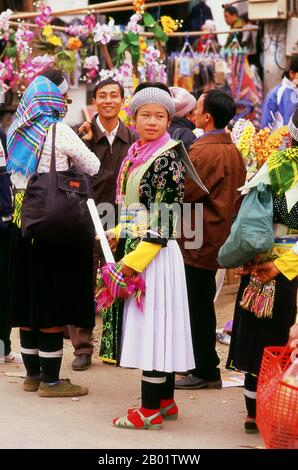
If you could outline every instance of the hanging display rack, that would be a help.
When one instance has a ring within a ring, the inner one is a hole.
[[[119,11],[129,10],[133,10],[133,0],[115,0],[108,2],[95,4],[81,8],[74,9],[68,10],[52,11],[50,16],[82,15],[90,14],[95,13],[111,13]],[[144,9],[172,5],[186,3],[190,3],[191,0],[166,0],[164,1],[158,1],[145,4]],[[10,17],[13,19],[28,19],[37,17],[41,13],[37,12],[17,12]]]

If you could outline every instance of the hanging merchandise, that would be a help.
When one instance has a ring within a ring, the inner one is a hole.
[[[224,62],[220,59],[215,59],[214,64],[214,78],[216,85],[220,86],[224,86],[225,85],[226,75],[225,71]]]
[[[193,93],[195,96],[199,95],[201,91],[205,91],[208,87],[211,88],[215,87],[215,61],[217,61],[217,70],[222,72],[225,66],[221,64],[223,60],[220,56],[212,41],[207,42],[205,46],[204,52],[200,53],[194,51],[187,38],[186,37],[182,50],[169,55],[167,61],[167,67],[168,85],[182,87]]]
[[[258,130],[260,126],[260,122],[261,108],[263,100],[263,95],[261,81],[255,66],[250,66],[248,60],[247,49],[241,47],[236,36],[234,37],[229,46],[229,47],[223,49],[222,53],[230,68],[230,74],[227,78],[231,92],[237,104],[237,114],[235,120],[243,118],[250,119]]]
[[[93,13],[101,11],[100,4],[94,11],[90,10],[80,23],[63,26],[54,25],[53,18],[54,14],[46,3],[38,2],[38,12],[28,13],[23,18],[34,18],[32,23],[13,21],[18,16],[8,9],[0,14],[0,36],[3,47],[0,63],[0,90],[12,90],[14,94],[10,93],[13,101],[17,102],[25,89],[35,77],[50,67],[55,67],[64,71],[70,84],[77,87],[79,83],[93,86],[100,80],[111,77],[119,81],[125,87],[125,96],[129,97],[139,82],[148,81],[157,81],[184,88],[198,97],[201,93],[219,87],[231,93],[238,105],[236,120],[242,117],[251,118],[258,130],[263,95],[261,82],[256,69],[248,66],[247,51],[239,46],[236,36],[231,42],[228,48],[219,50],[217,35],[225,32],[216,32],[214,23],[210,20],[205,23],[202,34],[198,33],[200,47],[196,51],[189,41],[189,37],[196,37],[197,33],[189,32],[176,32],[182,23],[166,15],[157,19],[145,9],[145,0],[126,1],[134,11],[123,31],[121,30],[110,16],[105,24]],[[172,34],[186,37],[182,49],[165,57],[165,45]],[[119,2],[115,0],[115,5],[119,6]],[[61,11],[62,16],[68,11]]]
[[[195,72],[195,65],[196,56],[194,51],[187,38],[186,38],[185,42],[181,51],[179,55],[175,61],[174,86],[176,86],[184,88],[188,91],[193,92],[193,76]]]
[[[202,52],[195,52],[186,37],[182,51],[170,54],[167,60],[167,68],[168,84],[171,86],[179,86],[184,88],[191,92],[196,96],[213,88],[220,87],[231,93],[236,101],[237,107],[237,114],[234,121],[242,118],[251,119],[258,130],[260,126],[260,119],[263,96],[262,83],[255,66],[250,66],[248,62],[247,50],[241,47],[235,35],[228,48],[219,48],[217,41],[213,38],[209,37],[205,43]]]

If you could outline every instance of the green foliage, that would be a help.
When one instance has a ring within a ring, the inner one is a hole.
[[[122,38],[117,49],[116,63],[116,67],[122,64],[124,60],[124,54],[126,50],[130,52],[132,59],[132,64],[135,65],[138,63],[140,57],[139,36],[138,34],[135,34],[131,32],[127,32],[129,33],[123,33]]]
[[[153,16],[146,11],[143,16],[143,21],[145,26],[149,28],[153,28],[155,26],[156,22]]]
[[[70,75],[74,72],[77,61],[76,55],[75,51],[71,51],[65,50],[56,54],[56,66],[60,69],[66,73]]]
[[[132,60],[132,64],[135,65],[137,64],[140,58],[139,34],[135,34],[130,31],[126,33],[123,33],[121,40],[117,48],[116,55],[116,67],[118,67],[124,62],[125,51],[127,51],[131,54]],[[156,21],[153,16],[146,11],[143,16],[143,23],[147,31],[153,33],[155,39],[159,42],[165,43],[168,41],[168,37],[161,26],[160,27],[159,21]]]
[[[5,51],[5,55],[9,58],[15,58],[17,55],[17,49],[16,45],[12,45],[14,46],[7,47]]]
[[[166,43],[168,40],[168,36],[164,31],[162,27],[158,24],[156,24],[154,28],[154,32],[155,38],[159,41]]]

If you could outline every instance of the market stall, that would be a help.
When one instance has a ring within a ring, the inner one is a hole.
[[[148,11],[159,5],[172,5],[189,3],[189,0],[168,0],[161,2],[153,2],[142,0],[115,0],[77,9],[52,11],[46,3],[36,2],[36,12],[20,12],[14,13],[10,10],[3,11],[0,16],[1,59],[0,66],[0,86],[2,110],[13,112],[22,93],[35,76],[52,66],[64,70],[73,89],[78,89],[79,85],[86,85],[87,90],[93,88],[96,82],[107,77],[113,77],[122,83],[128,98],[139,81],[160,81],[172,85],[185,87],[197,97],[202,91],[215,87],[223,87],[229,91],[237,101],[239,106],[239,117],[250,115],[257,128],[259,124],[260,107],[262,100],[262,85],[255,68],[249,66],[247,59],[247,50],[241,47],[236,37],[237,29],[229,31],[235,35],[230,48],[220,48],[216,40],[217,35],[226,34],[227,30],[211,34],[209,30],[190,32],[179,30],[182,26],[181,19],[164,15],[157,19]],[[115,24],[113,13],[132,10],[129,22],[123,27]],[[184,44],[181,49],[173,52],[167,50],[168,39],[173,36],[182,37]],[[193,36],[205,39],[200,52],[194,49],[188,39]],[[60,19],[68,15],[77,15],[70,25]]]

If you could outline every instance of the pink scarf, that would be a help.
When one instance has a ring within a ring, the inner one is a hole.
[[[128,153],[121,165],[117,180],[117,185],[116,198],[117,202],[120,202],[121,194],[121,188],[124,175],[122,175],[123,171],[128,167],[127,173],[124,178],[126,179],[132,170],[146,162],[152,155],[166,144],[171,138],[167,131],[161,136],[161,137],[153,141],[149,141],[142,145],[140,139],[138,140],[129,148]]]

